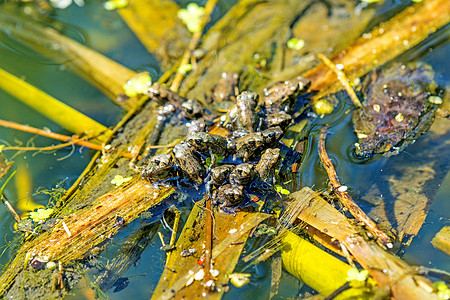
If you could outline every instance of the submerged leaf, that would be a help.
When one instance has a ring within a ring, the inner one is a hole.
[[[118,105],[130,109],[136,105],[138,100],[133,97],[124,102],[118,100],[118,96],[123,93],[122,84],[137,73],[108,58],[100,53],[85,46],[71,39],[60,34],[50,27],[45,27],[29,18],[25,19],[6,11],[0,10],[0,30],[7,30],[9,35],[19,42],[42,54],[51,58],[58,57],[65,61],[64,66],[70,69],[95,86]],[[66,116],[59,114],[61,118],[67,121],[74,121],[75,124],[84,124],[73,120],[71,116]],[[39,105],[42,105],[38,99],[32,100]],[[3,78],[0,78],[0,84],[3,88]],[[79,131],[69,130],[77,133],[85,128],[81,128]],[[37,110],[42,113],[40,106]],[[18,22],[22,26],[15,26]],[[28,94],[25,90],[21,93]],[[15,90],[21,90],[17,86]],[[105,131],[104,127],[100,132]]]
[[[4,90],[22,102],[43,115],[52,120],[67,130],[80,136],[84,134],[95,136],[100,140],[104,139],[103,133],[110,131],[106,127],[69,106],[45,93],[39,89],[5,71],[0,68],[0,88]]]

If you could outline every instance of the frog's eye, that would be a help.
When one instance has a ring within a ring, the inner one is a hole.
[[[272,133],[269,133],[269,138],[274,138],[275,137],[275,133],[274,132],[270,132]]]
[[[193,140],[195,141],[194,142],[198,145],[200,145],[202,142],[202,140],[198,138]]]
[[[248,144],[249,142],[249,145],[253,146],[257,145],[256,144],[254,140],[249,140]]]
[[[183,105],[183,108],[185,111],[186,112],[189,114],[192,114],[193,113],[193,109],[192,105]]]
[[[161,161],[157,159],[153,161],[158,165],[160,165]]]

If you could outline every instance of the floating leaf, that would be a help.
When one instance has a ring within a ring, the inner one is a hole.
[[[285,195],[289,195],[290,193],[290,191],[286,189],[285,189],[280,185],[275,185],[275,188],[277,192],[282,194]]]
[[[133,177],[128,177],[124,178],[124,177],[120,175],[116,175],[111,182],[113,184],[117,186],[117,187],[131,180],[132,178]]]
[[[287,43],[287,47],[294,50],[301,50],[305,45],[305,41],[303,39],[291,38]]]
[[[215,158],[215,165],[213,166],[211,166],[211,157],[206,158],[205,163],[205,167],[214,167],[218,166],[220,162],[222,162],[225,157],[226,156],[218,156],[217,154],[213,154]]]
[[[113,10],[126,7],[127,5],[128,7],[128,0],[108,0],[110,1],[106,1],[103,5],[105,9],[110,11]]]
[[[369,272],[366,270],[358,271],[358,269],[356,268],[352,268],[348,270],[347,275],[347,281],[364,281],[368,278]]]
[[[188,4],[186,9],[181,9],[179,10],[177,15],[185,24],[189,31],[193,33],[198,32],[201,30],[201,21],[204,14],[204,9],[203,7],[199,7],[196,3],[191,3],[189,4]]]
[[[48,219],[51,214],[53,213],[53,209],[51,208],[47,209],[39,209],[35,211],[29,213],[30,217],[34,222],[41,223]]]
[[[229,275],[230,279],[230,281],[234,286],[238,288],[242,287],[246,285],[250,282],[250,278],[251,274],[245,273],[234,273]]]
[[[442,104],[443,101],[441,97],[437,96],[429,96],[428,99],[429,102],[435,104]]]
[[[190,71],[192,70],[192,65],[190,64],[183,64],[185,65],[181,65],[178,69],[178,72],[184,75],[185,74]]]
[[[134,76],[123,85],[123,87],[125,94],[129,97],[134,97],[138,95],[139,94],[143,94],[147,92],[152,82],[151,78],[148,72],[144,72],[138,74]]]
[[[323,99],[319,99],[321,100],[314,101],[313,104],[313,111],[318,115],[326,115],[332,113],[334,109],[334,105],[328,101]]]
[[[435,282],[433,285],[434,289],[437,290],[437,294],[439,299],[445,300],[450,299],[450,290],[444,282],[440,281],[439,282]]]

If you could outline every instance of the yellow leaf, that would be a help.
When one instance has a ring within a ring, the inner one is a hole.
[[[181,9],[179,10],[177,15],[183,22],[186,26],[190,32],[194,33],[200,31],[201,29],[201,21],[204,14],[204,9],[203,7],[199,7],[198,5],[194,3],[189,3],[191,4],[188,4],[186,9]]]
[[[111,182],[113,184],[117,186],[119,186],[131,180],[132,178],[133,177],[128,177],[124,178],[124,177],[120,175],[116,175]]]
[[[29,213],[30,217],[34,222],[41,223],[48,219],[53,212],[53,209],[51,208],[47,209],[39,209],[35,211]]]
[[[285,189],[280,185],[275,185],[275,188],[277,192],[282,194],[285,195],[289,195],[290,193],[290,191],[286,189]]]
[[[134,97],[138,95],[139,94],[145,94],[150,86],[152,82],[151,78],[148,72],[144,72],[138,74],[134,76],[123,85],[123,87],[125,94],[129,97]]]
[[[108,0],[110,1],[106,1],[103,5],[106,10],[114,10],[119,8],[123,8],[127,6],[128,4],[128,0]]]
[[[178,72],[184,75],[185,74],[190,71],[192,70],[192,65],[190,64],[183,64],[185,65],[181,65],[178,69]]]
[[[230,279],[230,281],[234,286],[238,288],[242,287],[246,285],[250,282],[250,278],[251,274],[245,273],[234,273],[229,275]]]
[[[287,43],[287,47],[294,50],[301,50],[305,45],[305,41],[301,39],[293,38],[291,38]]]
[[[366,270],[358,271],[358,269],[354,268],[352,268],[348,270],[347,275],[347,281],[355,281],[353,280],[360,281],[365,281],[367,278],[369,274],[370,273]]]

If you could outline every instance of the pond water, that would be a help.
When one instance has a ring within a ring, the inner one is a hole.
[[[123,113],[113,104],[100,92],[53,60],[41,56],[26,48],[4,33],[0,33],[0,67],[30,83],[87,115],[106,126],[114,126]],[[351,103],[344,98],[332,115],[315,120],[301,168],[299,182],[305,185],[327,190],[326,174],[317,155],[317,136],[322,124],[328,124],[330,134],[327,140],[327,150],[343,183],[349,186],[352,196],[357,200],[363,199],[363,194],[382,174],[390,172],[390,160],[383,158],[363,162],[355,158],[352,151],[356,138],[353,132],[351,118]],[[73,5],[64,10],[58,10],[52,17],[70,36],[126,66],[137,71],[148,70],[154,79],[162,74],[155,57],[149,54],[132,33],[115,13],[102,10],[100,1],[88,1],[83,8]],[[16,166],[25,166],[25,175],[17,176],[7,187],[5,193],[14,207],[25,198],[24,191],[30,195],[35,203],[46,206],[49,196],[35,193],[40,189],[50,189],[59,184],[67,189],[85,168],[94,152],[88,149],[77,150],[69,156],[71,149],[61,150],[54,153],[21,153],[13,157],[11,152],[6,153],[7,157],[16,162]],[[450,271],[450,262],[447,256],[431,245],[432,238],[445,225],[449,225],[450,209],[448,198],[450,194],[450,178],[447,174],[436,190],[427,218],[418,235],[402,255],[408,263]],[[122,299],[129,296],[135,299],[148,299],[157,283],[164,264],[164,253],[159,251],[160,243],[156,238],[150,242],[137,265],[130,268],[125,275],[129,280],[129,286],[118,293],[107,292],[112,299]],[[448,26],[405,55],[403,59],[412,60],[419,59],[432,65],[436,75],[435,80],[442,88],[450,85],[449,62],[450,44],[444,41],[449,31]],[[49,128],[53,131],[65,134],[69,133],[0,90],[0,119],[7,120],[40,128]],[[265,264],[261,264],[251,271],[256,279],[254,283],[238,290],[232,287],[226,298],[267,297],[270,284],[270,268]],[[13,225],[14,221],[5,209],[0,209],[0,266],[4,266],[13,255],[13,249],[8,246],[16,236]],[[281,282],[279,299],[298,296],[301,285],[296,279],[285,273]],[[0,143],[16,144],[18,140],[26,143],[31,135],[0,127]],[[395,159],[406,161],[425,145],[428,132]],[[119,233],[115,243],[105,252],[103,260],[112,256],[121,239],[125,238],[138,224],[132,224],[123,232]],[[220,1],[220,9],[216,10],[214,17],[219,18],[235,1]],[[55,143],[40,137],[34,140],[37,147]],[[81,291],[75,291],[75,298],[90,298]],[[361,200],[362,208],[369,209],[370,203]],[[189,1],[180,1],[180,5],[186,5]]]

